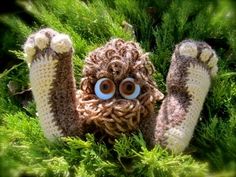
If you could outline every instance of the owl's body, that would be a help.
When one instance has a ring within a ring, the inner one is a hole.
[[[151,148],[158,143],[177,153],[183,151],[188,144],[191,138],[206,96],[210,86],[211,77],[217,73],[217,58],[215,52],[206,43],[187,40],[177,45],[172,57],[172,61],[167,78],[167,95],[164,100],[159,111],[154,109],[156,102],[161,100],[165,97],[158,89],[152,78],[154,68],[149,59],[147,53],[144,53],[137,43],[131,42],[126,42],[120,39],[114,39],[110,41],[102,47],[91,52],[85,60],[85,65],[83,71],[83,76],[78,92],[76,89],[71,59],[73,51],[71,42],[68,36],[57,32],[51,29],[43,29],[29,37],[25,44],[24,48],[27,60],[30,66],[30,79],[40,121],[46,137],[51,140],[63,136],[76,136],[83,137],[88,132],[102,135],[110,139],[114,139],[123,133],[125,134],[133,132],[139,129],[143,132],[144,137]]]

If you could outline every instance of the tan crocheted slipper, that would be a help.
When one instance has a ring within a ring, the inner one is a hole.
[[[211,48],[211,47],[204,42],[197,42],[190,40],[186,40],[177,45],[173,54],[171,64],[167,78],[167,91],[168,93],[161,106],[158,116],[153,116],[150,120],[150,122],[142,122],[141,128],[147,141],[152,147],[159,142],[163,146],[171,150],[175,153],[182,152],[187,147],[192,136],[200,114],[204,101],[209,89],[212,77],[216,75],[218,69],[217,64],[218,59],[215,53]]]
[[[38,113],[41,125],[44,131],[45,136],[50,140],[54,139],[61,136],[74,135],[82,136],[83,132],[83,124],[81,119],[79,119],[76,109],[77,104],[76,101],[76,90],[72,67],[71,59],[73,51],[70,37],[64,34],[60,34],[49,28],[40,30],[36,33],[29,36],[24,46],[24,50],[26,55],[26,61],[28,62],[30,69],[30,80],[33,93],[36,103]]]

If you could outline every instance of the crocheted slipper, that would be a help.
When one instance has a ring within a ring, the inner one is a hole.
[[[141,129],[146,139],[151,147],[158,143],[176,153],[182,152],[187,147],[192,136],[200,114],[204,101],[209,89],[212,77],[216,75],[218,69],[217,64],[218,59],[215,53],[207,43],[203,42],[197,42],[190,40],[186,40],[177,45],[173,54],[171,64],[167,78],[167,90],[168,94],[161,105],[158,116],[154,116],[148,121],[142,123]]]
[[[79,119],[78,113],[76,110],[76,88],[73,73],[71,59],[73,51],[70,37],[64,34],[60,34],[53,30],[46,28],[48,29],[43,29],[36,33],[29,36],[24,46],[24,51],[26,55],[26,61],[28,62],[30,69],[30,80],[34,97],[36,102],[38,114],[39,116],[41,125],[44,131],[45,136],[51,141],[57,137],[71,135],[83,136],[83,125],[82,120]]]

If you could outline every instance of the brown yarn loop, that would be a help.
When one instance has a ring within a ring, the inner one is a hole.
[[[107,71],[112,74],[115,79],[118,80],[116,79],[121,79],[121,78],[124,74],[125,73],[126,73],[128,69],[128,65],[122,61],[121,60],[117,60],[117,56],[116,59],[112,60],[107,66]]]
[[[116,52],[114,49],[109,49],[105,52],[105,56],[109,59],[111,59],[111,57],[113,57]]]
[[[124,40],[120,39],[114,39],[114,45],[117,50],[119,50],[121,47],[125,42]]]

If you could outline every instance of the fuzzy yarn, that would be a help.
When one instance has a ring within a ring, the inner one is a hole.
[[[116,137],[123,133],[128,133],[138,129],[139,127],[140,119],[147,119],[154,111],[154,107],[157,100],[161,100],[163,98],[163,94],[157,89],[156,85],[151,76],[154,71],[154,67],[149,60],[147,53],[144,53],[137,43],[131,42],[126,42],[120,39],[113,39],[103,46],[90,53],[88,57],[85,60],[85,65],[83,71],[83,76],[80,89],[78,96],[78,105],[77,107],[81,118],[86,120],[87,124],[94,124],[102,131],[112,137]],[[136,84],[140,86],[142,91],[136,99],[125,99],[120,92],[116,88],[115,96],[112,98],[107,100],[103,100],[97,97],[94,93],[94,86],[100,78],[108,78],[114,82],[115,87],[118,88],[125,79],[129,78],[133,78]]]
[[[185,40],[176,46],[175,50],[172,56],[171,65],[167,77],[167,95],[164,100],[157,116],[153,116],[147,121],[142,122],[141,128],[149,145],[152,147],[158,143],[171,150],[176,153],[182,152],[189,144],[202,109],[204,101],[209,89],[211,81],[211,78],[215,76],[218,69],[217,66],[217,56],[210,46],[204,42],[197,42],[190,40]]]
[[[29,36],[24,46],[24,50],[26,55],[26,59],[30,67],[30,79],[33,95],[35,99],[37,109],[41,125],[45,135],[49,140],[53,140],[58,137],[63,136],[84,136],[84,129],[83,120],[79,119],[79,115],[77,108],[76,89],[71,60],[72,54],[72,44],[69,36],[60,34],[53,30],[48,28],[40,30],[40,31]],[[36,41],[40,38],[39,42]]]
[[[72,44],[69,36],[57,32],[51,29],[45,28],[29,36],[24,46],[27,61],[30,67],[30,81],[38,112],[41,125],[47,138],[51,140],[61,136],[76,136],[83,137],[86,132],[94,133],[98,133],[113,139],[117,137],[122,133],[130,133],[140,128],[148,144],[153,147],[157,142],[176,153],[183,151],[188,145],[194,131],[206,96],[210,86],[211,79],[217,72],[217,56],[210,46],[203,42],[197,42],[190,40],[184,41],[177,45],[172,57],[171,65],[167,78],[167,95],[162,103],[159,113],[155,108],[156,101],[162,100],[164,96],[158,89],[152,77],[154,68],[148,57],[148,54],[144,52],[137,43],[120,39],[113,39],[103,46],[91,52],[85,60],[83,72],[83,76],[81,80],[80,89],[76,91],[71,58],[73,53]],[[100,93],[101,90],[103,95],[109,92],[112,97],[102,99],[96,93]],[[134,97],[129,97],[138,86],[138,91]],[[104,85],[94,86],[102,83]],[[95,88],[100,90],[96,92]]]

